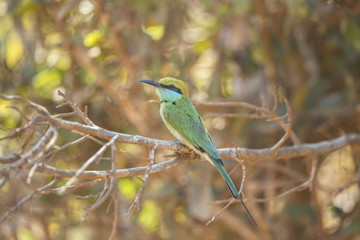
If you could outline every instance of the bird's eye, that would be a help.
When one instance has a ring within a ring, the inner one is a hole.
[[[171,88],[175,88],[175,87],[172,83],[170,86]]]

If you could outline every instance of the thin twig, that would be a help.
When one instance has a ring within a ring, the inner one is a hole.
[[[19,201],[16,205],[11,208],[4,214],[0,217],[0,223],[1,223],[5,220],[15,211],[22,205],[29,200],[33,198],[36,194],[40,193],[45,190],[51,187],[57,183],[58,183],[60,179],[58,178],[54,178],[51,182],[39,188],[32,193],[28,195]]]
[[[111,150],[112,169],[112,173],[110,183],[110,190],[111,190],[113,194],[114,212],[114,217],[113,222],[111,236],[110,234],[109,240],[115,239],[117,231],[117,227],[119,216],[119,200],[118,189],[116,186],[116,178],[117,158],[117,149],[116,142],[114,142],[111,147],[112,151]]]
[[[318,158],[319,157],[315,156],[312,159],[312,167],[311,171],[310,176],[306,181],[278,195],[267,198],[255,198],[243,199],[243,201],[252,202],[268,202],[273,200],[282,198],[292,193],[301,191],[308,188],[310,189],[313,183],[318,167]],[[210,202],[213,204],[218,204],[227,203],[232,200],[227,199],[225,200],[221,200]],[[234,199],[236,201],[240,201],[235,199]]]
[[[241,166],[242,166],[242,178],[240,188],[239,193],[244,199],[245,197],[245,193],[244,195],[243,189],[245,185],[246,175],[246,166],[244,162]]]
[[[118,189],[116,188],[114,188],[113,193],[114,211],[114,215],[112,227],[112,231],[110,237],[109,235],[109,240],[111,240],[116,239],[117,229],[117,228],[119,217],[120,200],[119,198]]]
[[[84,182],[72,185],[67,188],[67,190],[73,190],[79,188],[87,187],[89,186],[93,186],[99,184],[101,182],[103,182],[103,179],[94,179],[96,180],[87,181],[89,182]],[[61,189],[59,188],[52,188],[54,189],[49,189],[45,191],[42,191],[39,193],[43,194],[56,193]]]
[[[215,221],[216,217],[217,217],[223,213],[223,212],[237,199],[233,198],[217,213],[218,214],[213,215],[211,219],[206,223],[206,227],[207,226],[214,221]]]
[[[155,146],[150,149],[149,158],[149,162],[146,169],[140,189],[137,194],[132,203],[128,211],[128,217],[131,218],[132,218],[133,215],[136,209],[138,212],[140,209],[141,200],[143,196],[145,188],[146,183],[149,176],[149,174],[153,165],[155,156],[156,146]]]
[[[88,214],[92,211],[99,207],[107,198],[108,197],[110,192],[111,192],[110,189],[108,178],[105,179],[104,187],[100,194],[98,194],[97,198],[94,204],[91,205],[85,212],[81,218],[82,221],[84,221]]]
[[[94,210],[98,207],[109,197],[110,193],[115,190],[114,189],[116,184],[116,178],[117,158],[117,153],[116,140],[116,136],[111,143],[111,152],[112,168],[109,186],[107,188],[107,184],[105,184],[104,189],[95,202],[91,207],[87,209],[87,210],[84,214],[81,219],[84,220],[86,216],[87,216],[89,212]]]
[[[63,186],[59,189],[59,193],[60,193],[64,192],[67,188],[75,182],[81,174],[83,172],[104,153],[106,149],[110,146],[117,140],[117,136],[114,136],[112,139],[101,148],[90,158],[78,169],[73,177]]]
[[[289,103],[287,99],[284,96],[284,101],[286,105],[287,111],[288,121],[287,128],[284,135],[283,136],[270,150],[272,154],[273,153],[276,152],[281,146],[289,137],[291,133],[292,129],[292,111]],[[277,120],[275,121],[280,121],[278,120]]]
[[[90,126],[95,126],[95,124],[87,117],[87,113],[82,112],[78,106],[78,104],[75,104],[71,98],[67,93],[64,93],[59,90],[58,91],[58,95],[62,96],[66,101],[66,104],[70,106],[74,111],[79,118],[85,123]],[[62,106],[63,106],[63,104],[62,104],[57,107]]]
[[[267,115],[261,115],[256,113],[254,114],[245,114],[227,113],[209,113],[205,115],[204,119],[219,117],[226,118],[237,118],[254,119],[266,119],[270,117]]]
[[[44,153],[46,151],[53,145],[54,145],[58,135],[58,133],[55,127],[51,126],[46,131],[43,135],[38,141],[32,149],[25,154],[17,161],[13,163],[4,170],[7,171],[11,171],[12,169],[16,169],[22,166],[30,159],[36,159],[37,157],[41,157]]]

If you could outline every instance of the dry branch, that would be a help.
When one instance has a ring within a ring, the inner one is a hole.
[[[91,186],[104,182],[103,190],[96,197],[96,202],[85,212],[83,219],[90,212],[102,204],[112,195],[114,206],[113,230],[110,239],[115,238],[118,218],[119,201],[116,184],[116,178],[144,175],[143,182],[140,189],[129,210],[130,217],[139,206],[145,190],[145,186],[150,174],[163,171],[184,164],[188,159],[201,160],[196,154],[183,154],[189,149],[177,141],[167,141],[110,131],[97,126],[89,119],[86,112],[80,110],[78,104],[73,103],[72,99],[65,94],[60,93],[67,101],[63,104],[68,105],[73,109],[72,116],[77,116],[84,123],[62,119],[68,115],[63,115],[52,116],[44,107],[19,96],[0,96],[3,99],[14,101],[22,101],[35,110],[35,114],[22,127],[11,130],[9,134],[0,140],[9,140],[24,135],[26,140],[17,150],[13,151],[7,156],[0,156],[0,162],[2,169],[0,173],[1,179],[0,187],[4,186],[5,182],[9,180],[10,172],[15,169],[24,168],[29,168],[28,179],[31,179],[35,172],[47,176],[53,176],[57,180],[70,178],[65,185],[59,188],[50,188],[54,185],[45,185],[26,197],[1,217],[2,222],[22,204],[37,194],[44,194]],[[260,161],[270,161],[303,157],[314,157],[312,171],[309,178],[301,184],[273,197],[262,199],[243,199],[249,201],[264,202],[283,197],[294,192],[308,188],[312,186],[317,167],[317,156],[330,153],[348,145],[360,144],[360,134],[353,133],[329,140],[316,143],[298,144],[291,146],[282,146],[287,138],[291,137],[294,142],[298,142],[291,128],[292,116],[290,106],[285,98],[285,103],[287,107],[287,114],[278,117],[275,113],[276,107],[271,107],[265,100],[265,107],[260,107],[245,103],[209,103],[200,105],[213,106],[227,106],[244,107],[254,112],[255,116],[264,116],[271,121],[277,122],[284,130],[284,135],[273,147],[261,149],[238,148],[238,147],[218,149],[220,156],[224,159],[234,159],[243,165],[243,178],[241,183],[240,194],[243,192],[246,169],[244,163],[252,163]],[[48,161],[59,152],[71,146],[83,143],[86,139],[96,142],[101,146],[95,154],[85,161],[83,165],[76,170],[60,169],[50,165]],[[145,166],[121,169],[117,169],[116,158],[117,152],[124,152],[116,147],[116,143],[131,143],[150,147],[149,163]],[[89,166],[97,161],[109,147],[111,150],[111,170],[86,170]],[[55,145],[59,129],[67,129],[81,136],[76,140],[60,146]],[[166,149],[176,151],[175,158],[154,165],[155,149]],[[208,222],[210,223],[236,200],[221,200],[216,203],[228,203],[225,207]],[[41,130],[35,134],[35,126],[41,126]],[[74,183],[79,180],[89,180],[84,182]],[[288,123],[281,122],[286,118],[288,119]],[[295,174],[298,182],[300,177]]]

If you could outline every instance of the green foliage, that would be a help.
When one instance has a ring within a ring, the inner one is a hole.
[[[120,178],[122,179],[118,179],[117,184],[118,188],[122,195],[123,196],[128,200],[129,200],[133,199],[136,195],[140,185],[139,186],[139,181],[132,178]]]
[[[154,40],[156,40],[156,41],[161,39],[164,33],[164,26],[160,25],[156,25],[145,27],[143,24],[142,29],[142,31],[147,34]]]
[[[102,32],[99,30],[97,29],[87,34],[84,38],[83,42],[84,46],[88,47],[92,47],[96,45],[101,41],[104,36]]]
[[[341,26],[341,30],[344,35],[345,38],[349,43],[351,45],[359,52],[360,52],[360,28],[358,23],[353,20],[349,19],[345,19],[347,20],[342,21]]]
[[[137,221],[146,231],[151,232],[155,232],[158,228],[160,221],[161,216],[160,213],[159,208],[154,201],[146,200],[143,203],[143,205],[138,217]]]
[[[22,227],[20,227],[17,232],[17,238],[20,240],[36,240],[36,239],[32,233],[27,229]]]
[[[33,83],[32,82],[35,91],[36,91],[39,96],[46,98],[51,98],[54,90],[61,84],[61,75],[59,71],[57,69],[53,68],[47,68],[49,69],[45,69],[34,76]]]
[[[23,56],[23,44],[20,35],[15,31],[17,30],[13,30],[8,33],[7,41],[6,39],[5,54],[5,59],[6,63],[9,68],[13,68]]]
[[[1,125],[11,129],[17,127],[18,124],[21,119],[21,118],[20,114],[14,111],[13,110],[10,105],[8,101],[3,101],[5,100],[0,99],[0,119]],[[5,133],[4,132],[0,130],[0,136],[5,135]]]

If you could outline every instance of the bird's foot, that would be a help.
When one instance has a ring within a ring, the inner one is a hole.
[[[162,156],[162,157],[167,158],[178,157],[182,155],[180,152],[174,152],[174,153],[163,155]]]

